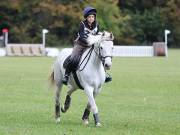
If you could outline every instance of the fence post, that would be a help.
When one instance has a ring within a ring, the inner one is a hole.
[[[45,48],[46,35],[49,31],[47,29],[43,29],[42,32],[42,41],[43,39],[42,44],[43,48]]]
[[[2,30],[4,38],[4,42],[5,48],[7,46],[8,42],[8,30],[9,29],[5,28]]]
[[[168,39],[167,35],[171,33],[170,32],[169,30],[165,30],[164,34],[165,32],[165,49],[166,57],[168,57],[168,53],[167,48],[168,50],[167,42],[168,44]]]

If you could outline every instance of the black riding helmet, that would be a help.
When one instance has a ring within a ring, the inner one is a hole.
[[[94,8],[89,6],[85,8],[83,12],[84,16],[84,18],[87,18],[87,16],[92,15],[92,14],[96,16],[97,10]]]

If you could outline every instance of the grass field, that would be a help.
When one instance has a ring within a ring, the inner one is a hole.
[[[180,50],[170,50],[168,59],[164,57],[144,58],[114,58],[112,70],[110,72],[113,78],[113,83],[105,84],[102,91],[96,100],[99,109],[102,127],[98,128],[95,127],[92,115],[91,116],[89,126],[84,126],[81,121],[82,114],[87,101],[85,94],[80,90],[73,94],[71,108],[67,113],[62,115],[60,124],[56,124],[54,120],[54,107],[53,90],[48,90],[47,77],[51,70],[51,66],[54,61],[54,58],[39,57],[29,58],[28,57],[22,58],[14,57],[16,58],[6,57],[0,58],[0,135],[179,135],[180,133]],[[66,87],[63,88],[63,100],[65,99]]]

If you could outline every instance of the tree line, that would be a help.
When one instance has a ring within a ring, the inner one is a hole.
[[[84,19],[82,12],[84,8],[89,5],[94,7],[98,10],[97,19],[100,25],[100,30],[103,31],[103,30],[112,31],[115,37],[115,44],[121,45],[122,44],[130,45],[133,44],[142,44],[150,45],[154,42],[160,41],[164,41],[164,30],[168,28],[171,32],[169,39],[169,45],[172,47],[180,47],[180,1],[178,0],[119,0],[51,0],[33,0],[29,1],[17,0],[6,0],[0,2],[0,35],[2,35],[2,28],[9,28],[9,41],[11,42],[24,43],[22,42],[33,43],[37,43],[41,42],[41,32],[44,27],[49,30],[47,37],[47,46],[62,46],[72,44],[77,35],[78,30],[80,21]]]

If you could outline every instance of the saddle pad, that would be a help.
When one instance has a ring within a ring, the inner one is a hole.
[[[71,55],[69,55],[65,60],[63,64],[63,66],[66,70],[68,64],[70,60]]]

